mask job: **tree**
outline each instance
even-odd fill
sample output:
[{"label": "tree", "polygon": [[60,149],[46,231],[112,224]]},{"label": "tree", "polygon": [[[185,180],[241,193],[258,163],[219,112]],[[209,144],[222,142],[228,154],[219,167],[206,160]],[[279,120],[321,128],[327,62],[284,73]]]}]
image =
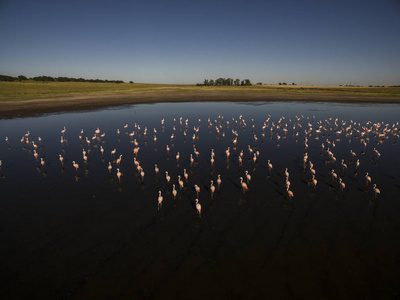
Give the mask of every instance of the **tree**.
[{"label": "tree", "polygon": [[234,82],[236,86],[239,86],[240,84],[240,79],[236,79]]},{"label": "tree", "polygon": [[18,77],[19,82],[20,81],[28,80],[28,78],[26,76],[20,75]]},{"label": "tree", "polygon": [[244,81],[244,85],[247,86],[251,86],[252,85],[249,79],[245,79]]}]

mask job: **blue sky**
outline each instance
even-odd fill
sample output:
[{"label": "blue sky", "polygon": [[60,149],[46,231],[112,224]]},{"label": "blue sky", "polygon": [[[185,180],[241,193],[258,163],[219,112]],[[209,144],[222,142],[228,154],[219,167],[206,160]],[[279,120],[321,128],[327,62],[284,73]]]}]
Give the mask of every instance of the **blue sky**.
[{"label": "blue sky", "polygon": [[110,79],[148,83],[189,84],[201,83],[205,78],[212,79],[227,77],[243,79],[270,84],[281,82],[318,85],[356,84],[361,85],[389,85],[400,84],[400,0],[344,1],[286,0],[274,1],[236,0],[229,1],[149,0],[126,1],[122,0],[88,1],[0,0],[0,74],[16,76],[21,74],[30,77],[42,75]]}]

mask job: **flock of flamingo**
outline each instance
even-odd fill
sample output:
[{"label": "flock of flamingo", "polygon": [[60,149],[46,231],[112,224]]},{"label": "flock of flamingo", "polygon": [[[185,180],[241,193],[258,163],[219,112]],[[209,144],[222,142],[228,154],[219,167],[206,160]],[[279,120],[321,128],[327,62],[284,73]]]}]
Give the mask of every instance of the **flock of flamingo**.
[{"label": "flock of flamingo", "polygon": [[[247,121],[241,116],[227,120],[221,115],[212,121],[209,117],[204,130],[201,120],[195,121],[195,125],[189,126],[189,119],[174,118],[170,128],[166,130],[165,118],[161,120],[161,127],[149,129],[138,124],[125,124],[122,130],[115,130],[119,140],[122,135],[132,144],[132,148],[123,152],[113,146],[106,150],[106,133],[97,128],[93,133],[86,137],[84,129],[73,138],[81,144],[81,157],[64,159],[67,130],[65,126],[60,132],[60,143],[63,147],[63,153],[56,153],[62,168],[74,168],[78,179],[81,166],[88,166],[93,151],[100,151],[105,171],[119,180],[123,180],[123,159],[133,160],[137,176],[144,182],[145,174],[143,166],[153,165],[154,169],[148,172],[158,177],[165,173],[165,180],[157,191],[158,197],[156,202],[158,210],[162,209],[164,199],[163,195],[165,190],[175,198],[184,186],[190,186],[193,191],[193,202],[197,215],[201,217],[202,208],[199,196],[201,192],[198,183],[190,182],[188,170],[201,159],[213,169],[219,159],[224,161],[228,170],[230,162],[240,167],[247,164],[254,166],[263,166],[268,177],[275,172],[282,175],[282,190],[285,198],[292,200],[296,193],[289,189],[291,185],[289,169],[275,170],[273,166],[274,161],[266,157],[261,160],[263,148],[259,144],[268,139],[274,140],[277,146],[286,138],[291,137],[303,145],[301,169],[307,174],[308,182],[312,189],[317,189],[319,173],[324,172],[325,176],[330,176],[330,186],[342,192],[346,189],[345,176],[338,174],[337,170],[345,171],[352,165],[355,177],[361,164],[366,164],[365,154],[369,153],[376,162],[381,155],[378,149],[392,134],[396,145],[400,132],[399,123],[391,124],[368,122],[364,124],[331,118],[318,121],[313,117],[296,116],[293,120],[282,117],[274,123],[269,114],[258,129],[253,119]],[[45,141],[40,137],[33,138],[29,130],[19,139],[24,148],[30,151],[36,161],[38,170],[45,171],[47,160],[41,154]],[[326,169],[317,171],[308,153],[309,141],[319,144],[320,154],[325,160]],[[225,145],[207,149],[199,138],[201,130],[214,134],[217,140],[223,141]],[[252,174],[247,170],[237,178],[237,185],[243,194],[255,188],[251,186]],[[165,157],[175,157],[179,174],[176,178],[172,178],[169,170],[161,170]],[[149,142],[166,150],[151,156],[150,162],[142,160],[142,153]],[[349,153],[335,153],[336,145],[344,140],[350,142],[356,139],[360,142],[354,145],[357,152],[350,149]],[[379,197],[380,191],[368,172],[365,172],[363,185],[373,191],[375,197]],[[187,148],[174,150],[176,138],[192,141],[193,148],[185,158],[181,153],[188,153]],[[209,188],[211,200],[216,190],[222,188],[223,177],[219,174],[211,180]],[[0,160],[0,171],[9,162]],[[2,178],[6,179],[6,170],[2,170]],[[5,137],[5,143],[10,144],[9,138]],[[179,162],[183,162],[185,168],[181,168]],[[250,135],[243,132],[250,129]],[[159,145],[160,141],[168,142]],[[234,184],[228,188],[235,188]]]}]

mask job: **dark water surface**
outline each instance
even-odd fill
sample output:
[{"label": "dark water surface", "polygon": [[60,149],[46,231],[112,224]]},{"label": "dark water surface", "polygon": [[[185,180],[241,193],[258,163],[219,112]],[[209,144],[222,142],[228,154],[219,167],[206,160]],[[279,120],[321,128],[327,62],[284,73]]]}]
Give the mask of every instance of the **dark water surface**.
[{"label": "dark water surface", "polygon": [[[399,105],[303,103],[190,103],[139,105],[93,112],[71,113],[23,119],[0,120],[0,274],[2,299],[249,299],[400,299],[400,188]],[[247,170],[251,176],[247,191],[243,192],[240,180]],[[195,185],[200,186],[201,217],[197,214]],[[289,171],[290,190],[295,194],[290,198],[285,187],[285,168]],[[145,171],[144,178],[138,173],[134,158]],[[316,188],[312,182],[311,161],[315,170]],[[217,187],[212,197],[210,188],[211,179]],[[158,206],[158,191],[163,195],[162,206]],[[185,186],[179,188],[178,175],[182,177]],[[175,200],[172,192],[173,183],[178,191]],[[213,167],[210,160],[212,148],[215,154]],[[373,183],[382,193],[374,195]],[[82,149],[86,150],[87,162],[83,160]],[[218,190],[217,181],[219,173],[222,181]],[[101,133],[92,139],[98,126]],[[80,165],[77,171],[73,166],[73,160]],[[117,176],[118,166],[122,174],[119,181]],[[259,155],[254,163],[253,156],[258,150]],[[187,182],[183,176],[185,168],[188,174]],[[165,171],[172,177],[167,183]],[[119,167],[116,159],[123,154]],[[273,168],[269,170],[267,160],[271,161]],[[367,171],[372,181],[365,181]],[[132,150],[140,146],[137,156]],[[242,164],[238,156],[243,149]],[[155,174],[155,163],[161,172]],[[110,161],[112,166],[111,173],[107,168]],[[330,173],[332,169],[337,175],[336,179]],[[346,184],[342,190],[339,180]],[[194,147],[200,153],[196,158]],[[230,156],[225,155],[229,146]]]}]

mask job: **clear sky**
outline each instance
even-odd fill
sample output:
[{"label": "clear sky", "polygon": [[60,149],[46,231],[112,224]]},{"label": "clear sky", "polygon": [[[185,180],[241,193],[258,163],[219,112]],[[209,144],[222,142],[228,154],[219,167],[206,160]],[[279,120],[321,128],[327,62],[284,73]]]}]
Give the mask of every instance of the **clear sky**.
[{"label": "clear sky", "polygon": [[189,84],[202,83],[204,79],[230,78],[249,79],[254,83],[275,84],[279,82],[319,85],[355,84],[360,85],[400,85],[400,0],[339,0],[335,1],[297,0],[230,0],[197,1],[189,0],[67,0],[0,0],[0,74],[15,76],[22,75],[30,77],[42,75],[107,79],[151,83]]}]

